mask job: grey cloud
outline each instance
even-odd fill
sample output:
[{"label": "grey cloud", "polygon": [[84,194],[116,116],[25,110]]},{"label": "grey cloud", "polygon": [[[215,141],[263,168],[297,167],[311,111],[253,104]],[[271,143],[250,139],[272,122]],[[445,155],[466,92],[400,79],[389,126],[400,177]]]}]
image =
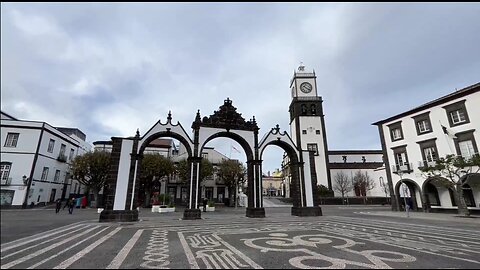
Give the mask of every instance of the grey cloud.
[{"label": "grey cloud", "polygon": [[[277,124],[289,131],[288,107],[290,103],[289,80],[300,61],[315,69],[320,94],[323,98],[329,148],[334,149],[380,149],[377,129],[371,123],[399,113],[478,81],[480,66],[479,44],[480,4],[456,4],[400,3],[392,4],[300,3],[71,3],[67,4],[47,3],[40,4],[2,3],[1,15],[2,75],[1,87],[2,109],[20,118],[41,120],[58,125],[73,125],[83,130],[91,141],[108,139],[112,136],[132,136],[137,128],[144,133],[159,119],[165,120],[170,109],[175,121],[180,121],[188,131],[198,108],[203,116],[213,114],[228,96],[247,120],[255,115],[262,134]],[[272,171],[279,166],[281,158],[280,150],[273,148],[265,153],[264,169]],[[224,151],[226,143],[220,139],[212,142]]]}]

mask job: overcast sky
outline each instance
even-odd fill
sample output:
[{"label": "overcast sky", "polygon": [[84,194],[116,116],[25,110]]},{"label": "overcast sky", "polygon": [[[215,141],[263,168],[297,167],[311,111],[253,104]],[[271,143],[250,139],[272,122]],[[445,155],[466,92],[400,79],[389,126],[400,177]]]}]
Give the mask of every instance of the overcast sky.
[{"label": "overcast sky", "polygon": [[[289,130],[290,79],[301,61],[308,70],[315,70],[320,94],[323,99],[329,150],[358,149],[381,149],[377,127],[371,124],[480,81],[480,4],[412,3],[355,4],[349,3],[208,3],[198,4],[176,3],[94,3],[42,4],[1,3],[1,110],[20,119],[44,121],[54,126],[77,127],[85,133],[88,141],[108,140],[113,136],[133,136],[138,127],[142,135],[159,119],[165,122],[168,111],[172,110],[173,122],[179,121],[188,131],[198,109],[203,117],[212,114],[228,96],[246,120],[255,115],[260,128],[260,137],[278,123],[283,130]],[[282,150],[272,145],[264,154],[264,172],[280,167]],[[230,139],[215,139],[209,145],[230,156]],[[243,154],[232,152],[232,158],[245,159]]]}]

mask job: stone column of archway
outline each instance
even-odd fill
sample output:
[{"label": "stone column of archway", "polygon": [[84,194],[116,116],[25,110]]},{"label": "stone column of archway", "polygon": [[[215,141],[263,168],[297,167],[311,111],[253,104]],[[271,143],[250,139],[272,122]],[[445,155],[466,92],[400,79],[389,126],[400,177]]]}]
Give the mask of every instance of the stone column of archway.
[{"label": "stone column of archway", "polygon": [[202,158],[198,157],[192,157],[187,160],[190,164],[190,168],[191,172],[190,179],[188,186],[188,208],[185,209],[184,213],[183,218],[188,220],[197,219],[201,219],[201,211],[198,204],[199,192],[199,180],[200,166]]},{"label": "stone column of archway", "polygon": [[198,207],[198,198],[199,194],[198,190],[199,184],[199,177],[201,160],[202,160],[200,151],[199,146],[199,136],[200,126],[197,124],[200,120],[200,116],[198,111],[197,113],[196,118],[192,125],[193,130],[194,128],[194,147],[192,155],[188,160],[190,164],[191,173],[190,178],[190,182],[188,186],[189,202],[188,207],[184,211],[183,219],[190,220],[201,219],[201,211]]},{"label": "stone column of archway", "polygon": [[[101,222],[118,221],[138,221],[138,211],[135,209],[131,210],[131,199],[133,187],[134,169],[138,158],[137,151],[139,135],[137,134],[134,139],[122,138],[118,138],[112,137],[112,151],[110,161],[110,173],[104,188],[104,210],[100,213],[99,220]],[[117,189],[121,189],[120,194],[117,194]],[[119,173],[121,166],[122,168],[122,173]]]},{"label": "stone column of archway", "polygon": [[[138,173],[139,161],[142,155],[138,153],[138,144],[140,139],[140,135],[138,131],[134,139],[131,156],[130,168],[129,173],[129,180],[127,192],[127,198],[125,204],[125,209],[127,210],[136,211],[136,198],[138,198],[137,191],[138,193]],[[137,216],[138,218],[138,211]]]},{"label": "stone column of archway", "polygon": [[[297,162],[296,163],[292,162],[290,163],[291,175],[291,181],[290,192],[292,200],[293,205],[292,209],[295,208],[299,208],[303,206],[302,199],[303,197],[301,187],[301,182],[300,171],[303,171],[302,166],[303,168],[303,163]],[[293,209],[292,212],[293,214]]]},{"label": "stone column of archway", "polygon": [[248,190],[248,206],[246,210],[246,216],[253,218],[261,218],[265,217],[265,210],[262,205],[263,195],[262,197],[261,182],[261,171],[260,173],[261,160],[248,160],[247,163]]},{"label": "stone column of archway", "polygon": [[[291,211],[292,215],[299,216],[322,216],[322,212],[319,206],[319,202],[318,197],[316,193],[317,179],[316,171],[315,167],[314,154],[312,151],[309,151],[308,156],[302,160],[304,162],[298,162],[296,167],[297,167],[299,172],[298,177],[298,181],[291,181],[297,183],[299,191],[299,195],[297,199],[297,205],[300,205],[300,207],[294,205]],[[305,169],[305,166],[308,166],[308,170]]]}]

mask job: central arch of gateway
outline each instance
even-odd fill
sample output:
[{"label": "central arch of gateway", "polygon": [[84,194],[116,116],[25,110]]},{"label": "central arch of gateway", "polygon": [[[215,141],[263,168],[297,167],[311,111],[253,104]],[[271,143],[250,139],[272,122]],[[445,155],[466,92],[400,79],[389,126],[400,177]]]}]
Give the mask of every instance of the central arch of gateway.
[{"label": "central arch of gateway", "polygon": [[259,129],[254,117],[247,122],[233,105],[231,100],[227,98],[222,106],[210,116],[201,117],[199,110],[197,113],[195,119],[191,126],[193,130],[193,140],[187,133],[180,123],[172,124],[172,118],[169,112],[166,123],[158,121],[142,136],[137,132],[133,138],[112,137],[111,171],[104,189],[104,202],[105,208],[100,215],[100,222],[111,221],[138,221],[138,214],[135,203],[139,188],[139,177],[144,150],[155,138],[170,137],[178,140],[187,148],[188,160],[191,165],[190,180],[188,184],[188,206],[184,212],[184,219],[201,219],[201,212],[199,202],[199,174],[202,157],[201,153],[204,146],[214,138],[223,137],[231,138],[240,144],[247,156],[247,173],[248,185],[247,189],[248,203],[246,210],[246,217],[257,218],[265,217],[265,210],[263,206],[262,183],[262,155],[265,148],[270,145],[277,145],[289,155],[291,167],[291,196],[293,200],[292,215],[299,216],[318,216],[322,215],[317,196],[314,190],[317,184],[317,180],[313,151],[302,150],[300,146],[296,146],[287,132],[281,132],[278,125],[263,136],[260,142],[258,134]]}]

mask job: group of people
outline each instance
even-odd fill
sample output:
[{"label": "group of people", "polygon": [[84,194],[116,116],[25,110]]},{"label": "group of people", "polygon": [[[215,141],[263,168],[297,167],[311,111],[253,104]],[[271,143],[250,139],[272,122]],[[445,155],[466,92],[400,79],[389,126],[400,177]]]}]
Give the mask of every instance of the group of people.
[{"label": "group of people", "polygon": [[[71,214],[73,213],[73,209],[75,205],[75,197],[71,197],[73,198],[68,199],[65,204],[63,208],[64,210],[67,206],[68,208],[69,214]],[[62,202],[62,200],[61,199],[57,199],[56,204],[56,213],[58,214],[61,208]]]}]

